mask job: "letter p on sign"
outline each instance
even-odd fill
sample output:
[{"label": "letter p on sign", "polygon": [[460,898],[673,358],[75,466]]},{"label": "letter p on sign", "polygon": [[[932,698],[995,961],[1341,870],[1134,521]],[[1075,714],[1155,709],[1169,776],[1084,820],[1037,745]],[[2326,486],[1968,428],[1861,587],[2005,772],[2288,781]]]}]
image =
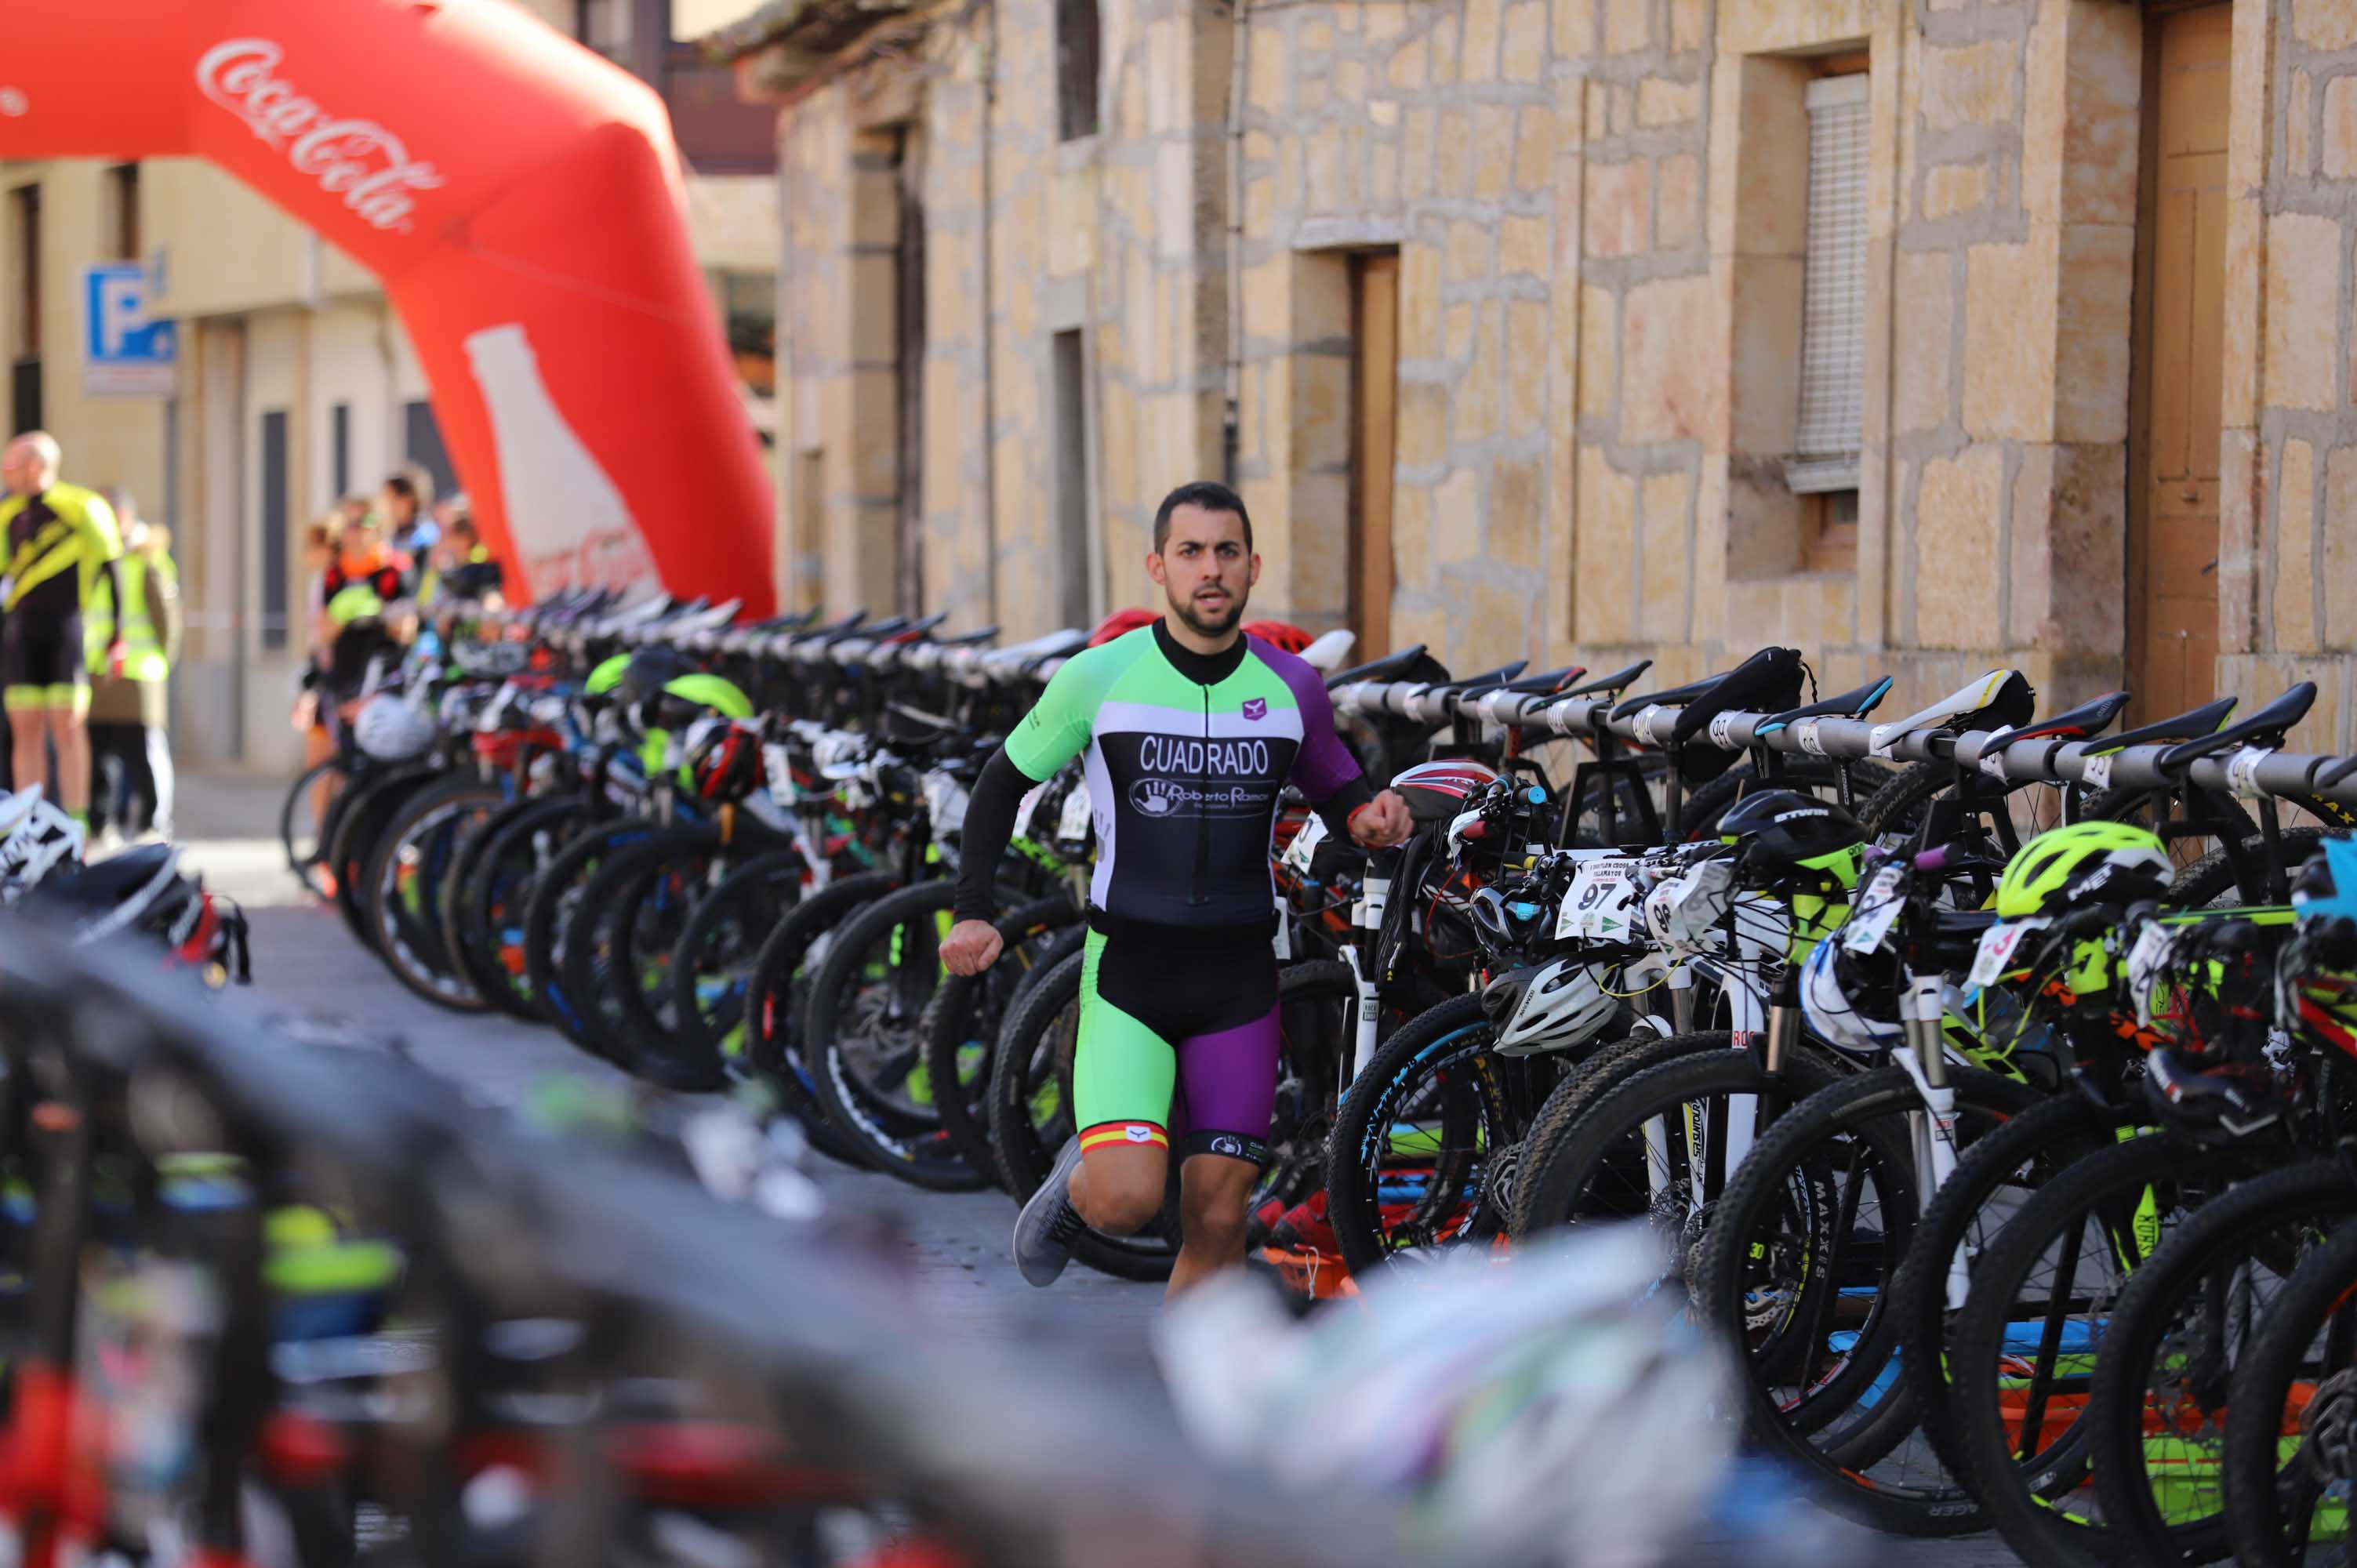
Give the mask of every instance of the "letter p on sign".
[{"label": "letter p on sign", "polygon": [[85,392],[92,396],[137,397],[169,396],[175,389],[177,349],[175,323],[149,319],[146,309],[145,269],[137,263],[92,265],[86,274],[84,366]]}]

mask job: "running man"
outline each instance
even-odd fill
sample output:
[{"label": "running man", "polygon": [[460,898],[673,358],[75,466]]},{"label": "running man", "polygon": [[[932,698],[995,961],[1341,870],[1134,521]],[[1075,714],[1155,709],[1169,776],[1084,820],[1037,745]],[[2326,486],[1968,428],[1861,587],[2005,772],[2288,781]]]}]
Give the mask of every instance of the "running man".
[{"label": "running man", "polygon": [[1243,502],[1223,485],[1196,482],[1174,490],[1158,508],[1146,570],[1168,597],[1168,616],[1068,660],[980,777],[968,807],[953,926],[941,950],[952,973],[976,974],[999,956],[991,886],[1022,795],[1085,750],[1098,851],[1091,887],[1073,1089],[1078,1132],[1017,1221],[1014,1253],[1028,1282],[1045,1286],[1060,1273],[1082,1229],[1128,1236],[1152,1225],[1163,1209],[1175,1101],[1185,1129],[1179,1143],[1183,1244],[1168,1285],[1173,1295],[1243,1260],[1249,1196],[1266,1155],[1280,1053],[1270,840],[1280,789],[1290,779],[1333,830],[1370,848],[1400,843],[1410,827],[1405,803],[1393,791],[1372,794],[1338,735],[1321,676],[1303,660],[1243,633],[1240,622],[1261,569]]},{"label": "running man", "polygon": [[[85,720],[91,694],[82,617],[101,574],[107,579],[110,604],[123,603],[117,564],[122,551],[113,511],[102,496],[59,481],[61,449],[50,435],[38,430],[14,438],[0,456],[0,539],[5,539],[5,566],[0,571],[0,696],[11,722],[13,778],[19,789],[48,778],[45,747],[54,746],[57,768],[54,799],[77,822],[87,827],[91,762]],[[124,649],[122,626],[110,620],[102,666],[119,671]]]}]

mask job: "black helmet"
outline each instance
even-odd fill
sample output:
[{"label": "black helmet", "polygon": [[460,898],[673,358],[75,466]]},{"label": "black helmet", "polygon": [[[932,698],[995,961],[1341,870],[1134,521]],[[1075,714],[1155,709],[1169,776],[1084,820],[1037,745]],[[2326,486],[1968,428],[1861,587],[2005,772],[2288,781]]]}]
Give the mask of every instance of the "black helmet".
[{"label": "black helmet", "polygon": [[1802,867],[1824,869],[1823,859],[1855,848],[1865,843],[1866,833],[1854,816],[1838,802],[1820,800],[1788,789],[1769,789],[1749,795],[1724,814],[1718,825],[1721,840],[1744,847],[1754,868],[1776,875]]},{"label": "black helmet", "polygon": [[655,645],[632,652],[615,693],[624,705],[638,705],[659,698],[669,682],[695,670],[696,664],[687,654],[668,646]]}]

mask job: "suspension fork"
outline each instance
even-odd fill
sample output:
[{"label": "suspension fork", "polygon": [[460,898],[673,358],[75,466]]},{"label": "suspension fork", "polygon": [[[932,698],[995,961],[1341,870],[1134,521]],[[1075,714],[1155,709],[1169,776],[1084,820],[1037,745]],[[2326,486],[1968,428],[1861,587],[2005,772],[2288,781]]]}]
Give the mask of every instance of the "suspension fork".
[{"label": "suspension fork", "polygon": [[[1917,974],[1910,967],[1900,1000],[1902,1040],[1895,1058],[1915,1084],[1921,1106],[1908,1112],[1919,1206],[1927,1207],[1956,1167],[1955,1095],[1948,1077],[1943,1032],[1944,984],[1939,974]],[[1970,1283],[1965,1253],[1961,1243],[1947,1262],[1946,1299],[1950,1310],[1961,1310]]]}]

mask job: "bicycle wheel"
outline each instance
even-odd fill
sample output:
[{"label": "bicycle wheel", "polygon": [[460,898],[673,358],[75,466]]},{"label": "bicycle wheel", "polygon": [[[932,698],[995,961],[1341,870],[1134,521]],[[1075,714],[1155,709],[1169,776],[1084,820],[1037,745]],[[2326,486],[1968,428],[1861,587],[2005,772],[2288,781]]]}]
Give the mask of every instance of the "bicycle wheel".
[{"label": "bicycle wheel", "polygon": [[478,1013],[490,1005],[457,965],[446,940],[445,903],[451,891],[448,875],[457,839],[470,823],[479,823],[506,800],[501,785],[461,775],[429,785],[411,795],[396,811],[372,850],[363,886],[366,915],[376,948],[397,981],[418,995],[457,1012]]},{"label": "bicycle wheel", "polygon": [[[1915,1149],[1916,1120],[1927,1114],[1913,1076],[1896,1065],[1838,1079],[1779,1117],[1744,1159],[1709,1216],[1693,1289],[1704,1316],[1729,1334],[1744,1353],[1739,1361],[1746,1426],[1755,1442],[1794,1463],[1820,1482],[1827,1504],[1878,1529],[1915,1536],[1949,1536],[1979,1525],[1968,1496],[1920,1434],[1920,1420],[1895,1365],[1901,1332],[1890,1283],[1901,1259],[1910,1254],[1924,1179]],[[1957,1144],[1967,1147],[2037,1102],[2035,1093],[1994,1073],[1951,1067]]]},{"label": "bicycle wheel", "polygon": [[831,1122],[853,1140],[866,1165],[932,1190],[973,1190],[985,1182],[964,1160],[942,1127],[933,1083],[925,1069],[920,1029],[925,1008],[942,983],[938,953],[956,890],[946,879],[908,886],[875,901],[845,920],[813,981],[802,1037],[802,1054],[819,1101]]},{"label": "bicycle wheel", "polygon": [[1590,1107],[1638,1074],[1666,1062],[1731,1047],[1731,1035],[1723,1029],[1667,1036],[1646,1032],[1600,1046],[1577,1062],[1549,1095],[1522,1144],[1521,1172],[1510,1213],[1510,1233],[1517,1239],[1568,1222],[1567,1198],[1559,1194],[1544,1198],[1535,1174],[1545,1167],[1555,1147]]},{"label": "bicycle wheel", "polygon": [[741,1056],[746,1045],[746,1003],[752,971],[762,942],[802,897],[809,869],[799,851],[767,851],[737,865],[694,908],[680,933],[672,961],[673,1020],[678,1050],[706,1063],[716,1080],[726,1076],[729,1061]]},{"label": "bicycle wheel", "polygon": [[[315,896],[324,898],[333,896],[332,880],[325,863],[328,839],[335,800],[349,783],[349,773],[341,757],[329,757],[307,768],[290,787],[279,814],[279,835],[290,872]],[[316,789],[322,781],[329,784],[325,808],[316,803]]]},{"label": "bicycle wheel", "polygon": [[2104,1339],[2089,1399],[2095,1492],[2118,1559],[2139,1563],[2213,1562],[2228,1550],[2222,1460],[2233,1369],[2268,1323],[2269,1311],[2300,1264],[2332,1230],[2357,1212],[2357,1185],[2341,1162],[2324,1159],[2267,1173],[2235,1186],[2191,1217],[2133,1273]]},{"label": "bicycle wheel", "polygon": [[367,867],[375,844],[396,811],[408,797],[441,776],[430,767],[389,771],[356,784],[338,807],[328,865],[334,882],[334,902],[348,929],[363,946],[374,951],[374,930],[366,918],[363,902]]},{"label": "bicycle wheel", "polygon": [[[1083,955],[1077,952],[1046,973],[1008,1017],[994,1056],[990,1094],[992,1133],[1004,1187],[1020,1203],[1045,1181],[1055,1154],[1074,1133],[1071,1091],[1071,1062],[1077,1038]],[[1144,1281],[1167,1281],[1178,1251],[1177,1208],[1178,1171],[1173,1161],[1163,1218],[1155,1229],[1134,1236],[1114,1238],[1089,1229],[1074,1239],[1072,1258],[1115,1277]]]},{"label": "bicycle wheel", "polygon": [[583,886],[580,916],[560,945],[560,976],[578,1012],[586,1046],[634,1076],[675,1090],[700,1091],[718,1087],[725,1079],[705,1072],[676,1049],[670,1024],[670,966],[680,929],[692,908],[724,873],[727,848],[715,826],[684,824],[662,829],[608,856]]},{"label": "bicycle wheel", "polygon": [[2242,1568],[2299,1568],[2352,1562],[2350,1513],[2356,1491],[2348,1437],[2357,1396],[2357,1225],[2343,1225],[2319,1246],[2278,1294],[2254,1343],[2237,1363],[2229,1389],[2223,1462],[2229,1545]]},{"label": "bicycle wheel", "polygon": [[920,1023],[924,1065],[943,1133],[969,1166],[995,1183],[998,1178],[996,1156],[989,1136],[987,1095],[996,1040],[1006,1018],[1035,981],[1082,946],[1086,935],[1081,908],[1069,897],[1035,901],[997,922],[1003,944],[1001,960],[979,976],[949,976],[933,996]]},{"label": "bicycle wheel", "polygon": [[550,1018],[570,1040],[588,1049],[585,1015],[592,999],[568,992],[562,976],[565,945],[589,911],[582,900],[587,885],[611,855],[648,838],[657,831],[653,823],[640,818],[626,818],[589,827],[553,857],[536,879],[525,908],[522,925],[526,972],[535,998],[549,1009]]},{"label": "bicycle wheel", "polygon": [[479,993],[503,1012],[528,1022],[554,1023],[554,1015],[533,989],[524,948],[524,913],[539,875],[585,823],[586,806],[578,798],[561,797],[525,803],[515,813],[485,824],[489,841],[472,855],[450,902],[450,948]]},{"label": "bicycle wheel", "polygon": [[2115,1547],[2089,1477],[2092,1424],[2084,1412],[2097,1346],[2107,1331],[2126,1281],[2185,1218],[2250,1165],[2247,1155],[2223,1154],[2175,1136],[2154,1133],[2098,1152],[2055,1176],[2008,1223],[1974,1270],[1970,1292],[1949,1339],[1950,1402],[1959,1477],[1980,1499],[1988,1520],[2016,1551],[2040,1563],[2102,1565],[2115,1562]]},{"label": "bicycle wheel", "polygon": [[809,983],[837,925],[857,909],[899,886],[897,874],[880,871],[844,877],[804,896],[771,932],[758,953],[747,990],[747,1050],[741,1065],[766,1084],[783,1110],[802,1122],[814,1147],[845,1165],[865,1165],[855,1143],[829,1121],[819,1103],[797,1046]]},{"label": "bicycle wheel", "polygon": [[1362,1068],[1341,1096],[1327,1153],[1327,1216],[1349,1270],[1360,1275],[1448,1246],[1475,1241],[1503,1232],[1512,1197],[1500,1184],[1503,1152],[1518,1145],[1526,1128],[1515,1103],[1533,1069],[1529,1064],[1499,1056],[1479,993],[1464,993],[1437,1004],[1402,1025]]},{"label": "bicycle wheel", "polygon": [[[1989,1250],[1996,1236],[2040,1187],[2083,1157],[2113,1145],[2130,1120],[2126,1112],[2100,1106],[2086,1095],[2072,1090],[2033,1106],[1962,1152],[1956,1167],[1918,1219],[1910,1245],[1892,1287],[1900,1329],[1900,1364],[1920,1428],[1952,1477],[1961,1466],[1953,1440],[1953,1420],[1949,1402],[1947,1337],[1959,1301],[1951,1307],[1949,1262],[1961,1250],[1969,1272]],[[1979,1520],[1977,1501],[1970,1501],[1971,1518]]]}]

